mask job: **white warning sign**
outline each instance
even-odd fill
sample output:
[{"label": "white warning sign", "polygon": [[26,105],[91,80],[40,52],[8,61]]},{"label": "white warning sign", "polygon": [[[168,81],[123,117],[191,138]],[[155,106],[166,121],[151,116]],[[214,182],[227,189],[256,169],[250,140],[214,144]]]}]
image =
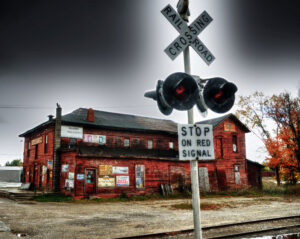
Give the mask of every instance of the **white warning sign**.
[{"label": "white warning sign", "polygon": [[212,125],[204,124],[178,124],[178,135],[179,157],[180,160],[214,160],[214,152],[213,133],[213,129]]}]

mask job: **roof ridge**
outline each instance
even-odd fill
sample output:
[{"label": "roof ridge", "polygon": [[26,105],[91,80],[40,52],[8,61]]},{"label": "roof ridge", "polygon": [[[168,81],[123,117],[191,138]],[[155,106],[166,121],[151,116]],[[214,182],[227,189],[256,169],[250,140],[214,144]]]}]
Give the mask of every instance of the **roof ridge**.
[{"label": "roof ridge", "polygon": [[[177,123],[172,120],[166,119],[164,119],[156,118],[152,117],[137,115],[133,114],[129,114],[113,112],[107,111],[99,110],[92,108],[95,112],[110,114],[115,115],[129,116],[142,118],[156,120],[167,121],[175,123]],[[81,109],[86,110],[90,109],[89,108],[85,108],[81,107],[75,110],[70,113],[68,114],[70,114]]]}]

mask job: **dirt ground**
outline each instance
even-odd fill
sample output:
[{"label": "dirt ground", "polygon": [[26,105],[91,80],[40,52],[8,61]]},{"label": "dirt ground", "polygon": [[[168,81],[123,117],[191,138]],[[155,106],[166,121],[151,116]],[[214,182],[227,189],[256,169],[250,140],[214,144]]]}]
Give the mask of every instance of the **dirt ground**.
[{"label": "dirt ground", "polygon": [[[0,198],[0,220],[8,226],[14,233],[25,233],[27,238],[47,238],[51,239],[86,238],[112,238],[159,232],[185,229],[189,229],[193,227],[193,221],[192,210],[176,210],[171,205],[182,203],[190,203],[191,201],[186,199],[166,200],[134,202],[94,203],[45,203],[29,201],[21,202],[17,202],[6,199]],[[223,197],[221,198],[209,198],[201,199],[201,203],[214,204],[220,204],[223,206],[216,210],[201,210],[202,225],[207,226],[228,223],[282,216],[300,215],[300,198],[262,197]],[[8,238],[8,232],[0,232],[0,238]],[[10,233],[11,238],[16,237]]]}]

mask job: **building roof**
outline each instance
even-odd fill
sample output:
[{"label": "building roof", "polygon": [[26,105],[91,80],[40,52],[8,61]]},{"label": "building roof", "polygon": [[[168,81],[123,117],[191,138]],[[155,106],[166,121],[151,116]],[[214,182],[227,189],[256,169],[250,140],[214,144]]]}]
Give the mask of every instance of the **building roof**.
[{"label": "building roof", "polygon": [[219,124],[228,119],[232,120],[233,121],[243,129],[246,133],[250,132],[250,130],[233,114],[229,114],[219,117],[202,121],[196,123],[205,124],[212,124],[214,129],[216,127],[219,125]]},{"label": "building roof", "polygon": [[[102,111],[94,110],[94,122],[87,121],[87,115],[88,109],[84,108],[80,108],[68,114],[62,116],[62,125],[68,125],[85,126],[97,128],[105,128],[123,130],[147,131],[166,132],[172,134],[177,134],[177,124],[170,120],[157,119],[126,114],[114,113]],[[21,138],[37,130],[50,124],[55,122],[55,118],[39,125],[36,127],[20,135]]]},{"label": "building roof", "polygon": [[7,171],[19,171],[23,170],[23,166],[4,166],[0,167],[1,172],[2,170]]},{"label": "building roof", "polygon": [[[146,131],[159,132],[163,132],[171,134],[177,135],[177,123],[170,120],[157,119],[153,118],[139,116],[133,115],[116,113],[108,112],[104,111],[94,110],[94,122],[87,121],[87,115],[88,109],[84,108],[80,108],[68,114],[62,116],[62,125],[86,126],[89,127],[122,130]],[[229,114],[216,118],[215,118],[198,122],[196,123],[205,124],[212,124],[214,128],[226,119],[230,119],[240,126],[246,133],[250,132],[248,128],[233,114]],[[24,137],[38,130],[51,124],[55,123],[55,119],[51,119],[19,135],[20,137]]]},{"label": "building roof", "polygon": [[248,161],[246,162],[257,166],[261,168],[263,168],[265,167],[261,164],[257,162],[249,160],[250,159],[245,159]]}]

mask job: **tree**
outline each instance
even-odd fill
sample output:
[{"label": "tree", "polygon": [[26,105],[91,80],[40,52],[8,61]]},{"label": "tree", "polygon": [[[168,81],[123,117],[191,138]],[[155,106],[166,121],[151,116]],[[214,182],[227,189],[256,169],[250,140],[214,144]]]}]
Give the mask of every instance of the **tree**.
[{"label": "tree", "polygon": [[289,93],[283,93],[278,96],[274,95],[272,98],[271,103],[268,114],[274,122],[276,122],[281,131],[282,137],[281,139],[285,142],[288,147],[293,149],[296,158],[298,162],[298,167],[300,170],[300,97],[293,99]]},{"label": "tree", "polygon": [[22,166],[23,164],[22,160],[20,159],[14,159],[16,160],[12,160],[11,162],[6,162],[5,166]]},{"label": "tree", "polygon": [[280,183],[279,173],[294,175],[296,170],[300,170],[300,126],[300,106],[299,97],[293,98],[290,93],[284,93],[270,97],[266,96],[261,92],[256,92],[252,95],[246,96],[240,96],[236,113],[239,118],[251,129],[253,133],[259,137],[265,145],[270,157],[267,158],[267,163],[269,167],[275,169],[277,182],[278,186]]}]

